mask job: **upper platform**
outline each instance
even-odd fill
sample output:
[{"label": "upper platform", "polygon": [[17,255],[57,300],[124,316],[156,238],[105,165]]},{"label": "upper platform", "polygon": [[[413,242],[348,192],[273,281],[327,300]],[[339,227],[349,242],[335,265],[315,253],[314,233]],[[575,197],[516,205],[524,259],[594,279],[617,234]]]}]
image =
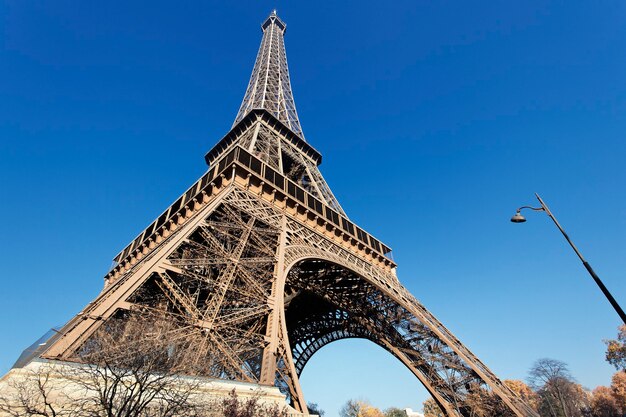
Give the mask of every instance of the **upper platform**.
[{"label": "upper platform", "polygon": [[316,165],[320,165],[322,161],[322,156],[318,151],[272,114],[268,111],[264,109],[253,109],[234,125],[231,129],[205,156],[205,161],[209,166],[213,166],[214,164],[226,150],[232,147],[243,131],[247,130],[250,126],[258,121],[261,121],[269,125],[280,133],[283,138],[288,141],[300,151],[312,160]]}]

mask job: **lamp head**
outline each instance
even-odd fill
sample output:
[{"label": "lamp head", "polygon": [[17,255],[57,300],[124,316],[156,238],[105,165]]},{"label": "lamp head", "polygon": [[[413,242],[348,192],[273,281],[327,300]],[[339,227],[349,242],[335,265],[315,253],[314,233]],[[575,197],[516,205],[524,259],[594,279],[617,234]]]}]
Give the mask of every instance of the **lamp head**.
[{"label": "lamp head", "polygon": [[521,223],[526,222],[526,218],[522,215],[521,214],[519,209],[511,219],[511,222],[516,223]]}]

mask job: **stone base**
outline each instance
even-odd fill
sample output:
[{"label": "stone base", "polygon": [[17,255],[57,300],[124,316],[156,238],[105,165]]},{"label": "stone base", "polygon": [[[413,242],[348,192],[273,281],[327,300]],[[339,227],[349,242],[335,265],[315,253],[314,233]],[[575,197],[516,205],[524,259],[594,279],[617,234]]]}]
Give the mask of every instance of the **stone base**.
[{"label": "stone base", "polygon": [[[45,377],[45,389],[49,401],[59,408],[64,408],[63,402],[69,404],[73,398],[79,398],[83,390],[77,382],[68,379],[68,375],[76,375],[76,371],[81,365],[71,363],[55,361],[34,360],[21,368],[13,368],[4,376],[0,380],[0,398],[13,402],[18,401],[18,394],[26,392],[34,401],[43,403],[38,384]],[[255,397],[260,405],[272,406],[276,405],[281,408],[285,408],[289,417],[296,417],[305,416],[286,404],[286,398],[278,388],[255,384],[214,379],[191,377],[173,378],[174,382],[180,385],[188,382],[191,387],[190,402],[206,403],[210,401],[217,403],[235,392],[239,401],[244,402]],[[0,417],[11,416],[0,409]],[[220,413],[212,412],[208,415],[213,414],[217,417]]]}]

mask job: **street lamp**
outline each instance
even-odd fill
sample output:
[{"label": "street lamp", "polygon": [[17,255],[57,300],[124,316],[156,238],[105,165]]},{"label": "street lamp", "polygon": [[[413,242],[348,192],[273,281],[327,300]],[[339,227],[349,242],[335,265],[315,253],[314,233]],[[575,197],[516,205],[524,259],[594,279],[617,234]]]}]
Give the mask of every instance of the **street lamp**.
[{"label": "street lamp", "polygon": [[544,202],[536,192],[535,195],[541,206],[536,208],[529,206],[523,206],[517,209],[515,215],[511,217],[511,222],[516,223],[524,223],[527,219],[521,214],[521,210],[526,209],[537,211],[544,211],[552,220],[579,258],[588,272],[620,317],[622,321],[626,324],[626,315],[622,309],[606,287],[594,271],[588,262],[587,262],[560,225],[557,220]]}]

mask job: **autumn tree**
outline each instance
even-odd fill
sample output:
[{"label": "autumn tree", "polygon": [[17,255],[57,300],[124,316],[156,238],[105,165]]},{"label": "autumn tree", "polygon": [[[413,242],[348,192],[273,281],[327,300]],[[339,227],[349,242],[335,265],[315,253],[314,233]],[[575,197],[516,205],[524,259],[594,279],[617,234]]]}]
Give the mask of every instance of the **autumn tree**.
[{"label": "autumn tree", "polygon": [[606,356],[606,360],[618,370],[626,371],[626,325],[621,325],[618,329],[618,335],[616,340],[609,340],[605,341],[607,347]]},{"label": "autumn tree", "polygon": [[382,411],[378,408],[371,405],[372,404],[364,403],[361,409],[361,412],[359,417],[385,417]]},{"label": "autumn tree", "polygon": [[614,374],[612,378],[611,389],[615,400],[618,406],[622,411],[624,413],[626,413],[626,372],[622,371],[618,371],[618,372]]},{"label": "autumn tree", "polygon": [[474,386],[470,386],[465,399],[462,414],[471,417],[516,417],[516,415],[496,393],[480,385]]},{"label": "autumn tree", "polygon": [[466,412],[471,417],[489,417],[499,415],[494,408],[490,393],[486,390],[479,387],[472,387],[465,398],[464,405],[467,410]]},{"label": "autumn tree", "polygon": [[[460,410],[461,414],[473,417],[515,417],[515,413],[502,400],[499,396],[482,386],[478,385],[468,387],[468,391]],[[520,398],[536,410],[537,396],[533,390],[521,381],[515,380],[505,380],[504,383]],[[424,413],[426,417],[443,417],[444,413],[440,409],[434,399],[430,398],[424,402]]]},{"label": "autumn tree", "polygon": [[535,391],[534,391],[526,384],[522,381],[518,380],[504,380],[503,383],[521,399],[533,409],[537,412],[538,406],[538,397]]},{"label": "autumn tree", "polygon": [[445,417],[444,414],[436,402],[433,398],[428,398],[423,404],[423,412],[425,417]]},{"label": "autumn tree", "polygon": [[591,410],[593,417],[620,417],[621,415],[618,404],[614,397],[611,389],[604,386],[600,386],[592,391]]}]

